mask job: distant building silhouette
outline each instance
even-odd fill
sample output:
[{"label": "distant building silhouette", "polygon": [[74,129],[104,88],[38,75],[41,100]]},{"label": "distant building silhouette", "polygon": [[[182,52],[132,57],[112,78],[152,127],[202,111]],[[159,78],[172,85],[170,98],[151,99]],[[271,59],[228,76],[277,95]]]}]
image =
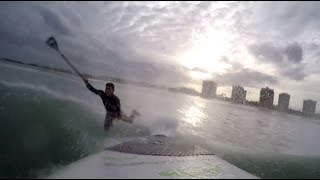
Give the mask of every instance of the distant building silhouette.
[{"label": "distant building silhouette", "polygon": [[278,109],[281,111],[288,111],[289,107],[290,97],[290,95],[286,93],[281,93],[280,95],[279,93],[278,105]]},{"label": "distant building silhouette", "polygon": [[246,95],[247,91],[245,90],[244,89],[244,88],[240,86],[234,86],[236,85],[232,86],[232,92],[231,97],[232,101],[243,104],[244,103],[246,102]]},{"label": "distant building silhouette", "polygon": [[262,107],[271,108],[273,108],[274,92],[274,90],[267,87],[266,88],[262,88],[260,91],[260,100],[259,102]]},{"label": "distant building silhouette", "polygon": [[303,103],[303,111],[302,109],[303,114],[308,115],[314,115],[315,113],[316,107],[316,103],[318,102],[309,99],[308,100],[304,100]]},{"label": "distant building silhouette", "polygon": [[206,80],[204,81],[203,82],[201,96],[205,98],[210,98],[208,99],[215,97],[216,95],[217,84],[215,82]]}]

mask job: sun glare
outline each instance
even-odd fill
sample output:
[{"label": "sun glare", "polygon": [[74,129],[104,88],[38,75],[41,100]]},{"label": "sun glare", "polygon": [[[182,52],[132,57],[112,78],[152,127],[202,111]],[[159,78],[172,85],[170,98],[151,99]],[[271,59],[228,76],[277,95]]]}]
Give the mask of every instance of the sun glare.
[{"label": "sun glare", "polygon": [[[181,55],[180,60],[182,64],[186,67],[190,69],[197,67],[204,69],[210,72],[223,73],[229,65],[220,61],[222,56],[228,55],[228,50],[230,46],[230,36],[228,33],[221,31],[217,31],[212,29],[206,33],[198,38],[193,40],[193,46],[183,54]],[[205,73],[200,74],[193,74],[190,76],[202,78],[206,77]]]},{"label": "sun glare", "polygon": [[211,73],[207,73],[196,71],[191,71],[190,74],[191,77],[195,79],[200,79],[202,80],[211,79],[212,77]]},{"label": "sun glare", "polygon": [[200,125],[204,119],[207,119],[207,115],[203,112],[203,110],[206,106],[206,103],[203,101],[198,101],[196,100],[189,103],[186,103],[179,111],[181,114],[181,119],[195,127]]}]

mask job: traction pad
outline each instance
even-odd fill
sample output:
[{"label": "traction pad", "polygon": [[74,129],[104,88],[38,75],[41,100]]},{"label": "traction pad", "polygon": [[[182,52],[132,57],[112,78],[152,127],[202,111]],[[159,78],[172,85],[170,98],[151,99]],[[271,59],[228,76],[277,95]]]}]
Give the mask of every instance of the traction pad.
[{"label": "traction pad", "polygon": [[126,142],[106,149],[107,150],[117,151],[120,152],[145,155],[164,156],[184,156],[207,155],[214,155],[214,154],[198,146],[186,143],[180,143],[171,138],[170,138],[163,136],[153,136],[143,140],[135,140]]}]

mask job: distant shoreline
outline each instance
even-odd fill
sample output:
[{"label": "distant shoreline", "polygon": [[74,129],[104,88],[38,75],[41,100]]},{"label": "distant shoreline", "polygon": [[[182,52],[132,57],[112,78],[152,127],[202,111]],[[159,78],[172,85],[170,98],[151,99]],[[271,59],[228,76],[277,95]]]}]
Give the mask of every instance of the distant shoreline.
[{"label": "distant shoreline", "polygon": [[[175,88],[160,86],[155,85],[144,82],[135,82],[118,78],[107,76],[96,76],[88,74],[82,74],[85,78],[92,79],[96,80],[109,81],[116,83],[125,84],[129,84],[134,85],[140,87],[154,88],[158,89],[165,90],[176,93],[182,93],[188,95],[201,97],[200,93],[192,89],[184,87],[177,87]],[[76,74],[69,70],[54,68],[46,66],[34,64],[32,63],[27,63],[20,61],[14,60],[7,58],[0,58],[1,61],[3,61],[32,67],[39,68],[43,70],[47,70],[55,72],[64,73],[70,75],[77,76]],[[307,115],[303,114],[303,112],[290,109],[286,111],[281,111],[279,110],[275,107],[271,108],[265,108],[274,111],[276,111],[293,115],[306,117],[314,119],[320,120],[320,114],[311,115]],[[211,99],[214,99],[227,102],[234,104],[236,104],[253,107],[262,108],[264,108],[259,105],[259,102],[249,101],[245,101],[247,102],[243,104],[232,101],[231,98],[225,97],[221,97],[217,96],[217,97]]]}]

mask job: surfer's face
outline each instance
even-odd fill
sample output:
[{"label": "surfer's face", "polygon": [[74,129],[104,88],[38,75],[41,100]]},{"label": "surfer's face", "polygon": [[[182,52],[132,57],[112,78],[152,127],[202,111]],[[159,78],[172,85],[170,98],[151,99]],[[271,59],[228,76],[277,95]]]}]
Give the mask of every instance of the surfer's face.
[{"label": "surfer's face", "polygon": [[105,91],[106,95],[109,96],[113,95],[114,89],[112,87],[108,86],[106,86]]}]

